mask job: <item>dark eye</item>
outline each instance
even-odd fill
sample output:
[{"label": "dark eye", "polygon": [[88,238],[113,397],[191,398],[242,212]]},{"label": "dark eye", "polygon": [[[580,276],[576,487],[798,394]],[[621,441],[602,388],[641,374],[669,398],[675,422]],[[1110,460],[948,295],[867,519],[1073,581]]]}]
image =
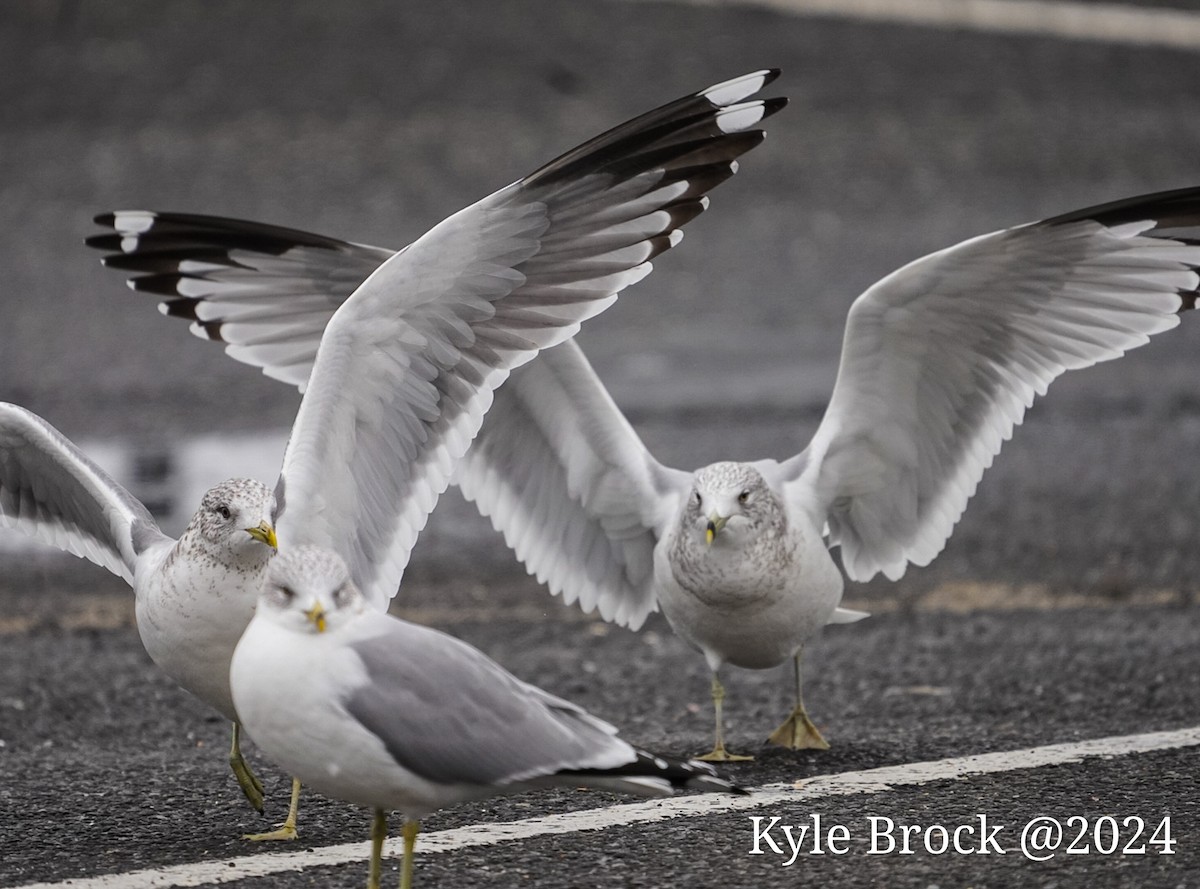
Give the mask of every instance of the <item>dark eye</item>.
[{"label": "dark eye", "polygon": [[694,501],[697,506],[702,506],[702,497],[699,491],[694,493]]},{"label": "dark eye", "polygon": [[231,517],[231,512],[228,506],[224,505],[220,505],[215,512],[224,520],[229,520]]},{"label": "dark eye", "polygon": [[294,592],[291,588],[281,585],[276,587],[280,600],[284,602],[290,602],[295,596]]},{"label": "dark eye", "polygon": [[744,504],[748,502],[750,497],[750,493],[747,489],[739,493],[738,502]]}]

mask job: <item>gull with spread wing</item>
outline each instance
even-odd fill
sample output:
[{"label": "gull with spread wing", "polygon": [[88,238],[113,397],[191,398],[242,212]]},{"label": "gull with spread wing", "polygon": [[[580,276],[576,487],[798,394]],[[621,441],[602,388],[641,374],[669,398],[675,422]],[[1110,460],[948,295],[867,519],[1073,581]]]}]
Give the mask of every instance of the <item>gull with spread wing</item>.
[{"label": "gull with spread wing", "polygon": [[[229,688],[229,659],[249,621],[284,519],[290,534],[339,552],[371,607],[383,612],[396,591],[411,547],[492,402],[493,392],[516,366],[577,333],[580,323],[611,305],[620,291],[650,273],[651,259],[680,241],[681,227],[707,207],[706,192],[734,173],[737,158],[763,141],[756,125],[786,102],[750,98],[778,74],[771,70],[755,72],[672,102],[603,134],[443,221],[399,254],[377,257],[368,273],[356,274],[353,294],[291,301],[284,323],[297,335],[280,334],[279,318],[268,312],[274,342],[262,354],[277,367],[303,366],[307,385],[274,491],[257,482],[233,480],[211,490],[179,542],[164,536],[144,507],[46,422],[19,407],[0,404],[0,525],[10,526],[111,569],[134,585],[139,633],[152,658],[184,687],[235,721],[235,766],[246,795],[261,808],[261,787],[239,760],[235,711]],[[253,328],[261,319],[252,267],[246,267],[237,323]],[[279,830],[255,838],[294,838],[298,785],[294,784],[288,819]],[[188,267],[212,268],[211,256],[180,261]],[[155,216],[142,215],[142,235],[157,227]],[[136,233],[118,239],[127,246],[140,240]]]},{"label": "gull with spread wing", "polygon": [[[703,652],[711,670],[715,720],[714,760],[733,760],[723,741],[721,665],[760,669],[793,661],[796,685],[794,710],[769,739],[790,748],[828,746],[804,710],[800,678],[801,647],[824,623],[855,620],[864,615],[838,607],[844,582],[828,548],[840,544],[843,569],[851,580],[902,576],[908,564],[927,565],[941,551],[985,470],[1038,394],[1063,372],[1114,358],[1178,323],[1177,313],[1194,305],[1199,257],[1200,187],[1130,198],[987,234],[918,259],[871,286],[850,308],[838,376],[826,414],[809,445],[790,460],[716,463],[690,474],[662,465],[646,450],[573,340],[546,352],[513,374],[456,474],[455,482],[500,531],[527,569],[556,594],[635,630],[659,607],[677,633]],[[309,366],[277,363],[269,347],[276,336],[314,345],[339,301],[389,251],[244,221],[138,212],[97,218],[118,231],[122,252],[105,258],[106,265],[134,272],[132,289],[165,295],[164,314],[193,319],[192,332],[225,345],[228,355],[303,387]],[[239,323],[241,299],[253,285],[254,325]],[[88,241],[104,250],[119,243],[109,234]],[[293,320],[293,304],[315,308]]]},{"label": "gull with spread wing", "polygon": [[0,525],[12,527],[59,548],[91,560],[124,578],[134,588],[136,624],[147,653],[170,678],[227,717],[234,724],[229,763],[246,797],[259,812],[263,811],[263,787],[241,754],[239,725],[230,693],[227,673],[230,656],[253,612],[265,568],[277,545],[273,522],[275,498],[271,490],[257,480],[231,479],[208,490],[178,541],[164,534],[145,507],[46,421],[19,406],[0,402]]}]

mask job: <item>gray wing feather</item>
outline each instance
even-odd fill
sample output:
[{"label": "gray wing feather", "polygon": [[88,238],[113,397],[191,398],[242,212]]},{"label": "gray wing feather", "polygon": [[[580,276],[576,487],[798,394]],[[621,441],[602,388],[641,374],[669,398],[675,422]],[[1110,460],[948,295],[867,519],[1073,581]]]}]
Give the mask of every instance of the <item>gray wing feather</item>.
[{"label": "gray wing feather", "polygon": [[96,222],[115,231],[87,238],[87,245],[105,251],[104,266],[129,273],[128,284],[133,291],[164,297],[158,306],[163,315],[187,321],[194,335],[224,345],[226,353],[238,361],[262,368],[264,374],[305,389],[323,330],[338,307],[393,251],[288,228],[215,216],[134,210],[96,216]]},{"label": "gray wing feather", "polygon": [[603,619],[637,629],[658,606],[655,594],[653,552],[675,503],[668,492],[686,484],[686,475],[660,465],[645,448],[573,340],[542,353],[538,360],[518,369],[500,389],[476,439],[458,467],[455,480],[464,494],[493,524],[531,573],[569,604],[577,601],[584,611],[598,609]]},{"label": "gray wing feather", "polygon": [[[317,520],[294,530],[290,518],[283,529],[344,553],[365,595],[380,606],[394,593],[417,533],[490,404],[492,389],[536,351],[573,334],[576,324],[607,306],[617,292],[650,272],[650,260],[680,241],[680,228],[707,207],[706,193],[735,172],[737,158],[763,139],[756,125],[783,106],[784,100],[750,100],[779,73],[768,69],[730,80],[648,112],[579,146],[521,180],[447,220],[399,254],[292,230],[219,218],[127,211],[96,218],[117,232],[88,239],[91,246],[114,252],[104,263],[133,272],[131,287],[169,296],[164,312],[192,320],[194,333],[228,342],[228,354],[303,387],[315,362],[324,367],[320,398],[307,398],[294,427],[279,491]],[[606,617],[636,626],[655,605],[645,586],[647,537],[630,524],[630,511],[598,512],[573,494],[554,498],[556,509],[571,513],[571,537],[587,546],[565,565],[546,565],[536,538],[527,564],[553,586],[584,576],[581,602],[595,600]],[[597,593],[598,578],[625,571],[629,581],[613,596]],[[478,485],[480,509],[486,512],[488,492]],[[354,297],[337,306],[360,281]],[[316,345],[326,332],[319,362]]]},{"label": "gray wing feather", "polygon": [[569,769],[612,768],[637,758],[632,748],[615,737],[616,729],[575,706],[517,679],[473,647],[443,633],[397,620],[386,620],[374,635],[350,645],[362,660],[369,682],[350,692],[344,703],[348,712],[377,737],[400,766],[431,781],[446,784],[505,785]]},{"label": "gray wing feather", "polygon": [[908,563],[925,566],[940,552],[985,471],[1035,399],[1062,373],[1118,357],[1178,323],[1177,312],[1194,307],[1200,280],[1200,242],[1193,235],[1200,222],[1200,189],[1192,188],[1134,198],[974,238],[912,262],[869,288],[850,309],[838,378],[825,416],[806,452],[784,464],[790,499],[817,521],[828,520],[831,543],[840,544],[844,568],[852,579],[866,581],[880,571],[892,579],[902,576]]},{"label": "gray wing feather", "polygon": [[145,507],[47,422],[21,407],[0,402],[0,523],[78,556],[85,557],[132,582],[138,555],[154,542],[166,539]]},{"label": "gray wing feather", "polygon": [[[382,607],[397,589],[415,539],[482,422],[495,391],[513,369],[577,333],[579,324],[611,305],[618,293],[650,272],[652,259],[683,237],[678,230],[706,207],[704,192],[734,173],[739,156],[761,143],[763,132],[751,128],[784,104],[776,100],[740,102],[774,75],[758,72],[672,104],[589,142],[522,180],[453,215],[379,267],[336,312],[326,328],[285,455],[283,472],[287,504],[280,513],[280,541],[326,545],[345,556],[356,581],[371,602]],[[737,97],[739,103],[725,107],[713,98]]]},{"label": "gray wing feather", "polygon": [[[658,539],[658,517],[647,514],[661,494],[653,476],[671,472],[655,462],[618,410],[577,345],[572,342],[558,346],[514,372],[500,389],[473,445],[457,468],[455,482],[502,534],[529,571],[565,601],[636,630],[657,607],[653,584],[653,551]],[[194,334],[226,345],[227,355],[263,369],[265,374],[306,387],[321,335],[337,308],[393,251],[237,219],[186,214],[121,211],[96,218],[117,233],[90,237],[88,245],[108,251],[104,265],[131,273],[128,284],[136,291],[168,295],[159,307],[165,315],[191,321]]]}]

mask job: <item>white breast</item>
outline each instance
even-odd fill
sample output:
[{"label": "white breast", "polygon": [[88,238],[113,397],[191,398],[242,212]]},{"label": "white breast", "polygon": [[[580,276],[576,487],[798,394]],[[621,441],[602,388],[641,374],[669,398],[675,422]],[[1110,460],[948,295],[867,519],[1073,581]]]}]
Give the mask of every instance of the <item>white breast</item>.
[{"label": "white breast", "polygon": [[711,546],[698,539],[686,540],[676,535],[687,535],[683,529],[663,539],[655,553],[655,574],[661,607],[676,633],[703,651],[712,670],[726,662],[743,668],[766,669],[786,661],[827,622],[841,598],[843,580],[819,535],[793,521],[785,534],[763,536],[739,546],[724,544],[719,535]]}]

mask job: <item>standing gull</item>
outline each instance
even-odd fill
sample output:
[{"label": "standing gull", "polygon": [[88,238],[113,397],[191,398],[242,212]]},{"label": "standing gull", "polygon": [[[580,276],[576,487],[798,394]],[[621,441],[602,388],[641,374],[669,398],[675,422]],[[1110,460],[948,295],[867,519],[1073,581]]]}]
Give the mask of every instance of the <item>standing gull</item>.
[{"label": "standing gull", "polygon": [[0,523],[95,562],[124,578],[134,588],[136,623],[147,653],[174,680],[234,723],[229,763],[246,797],[260,813],[263,809],[263,788],[240,753],[239,728],[227,677],[227,665],[244,627],[251,618],[265,568],[277,545],[272,521],[276,498],[263,483],[247,479],[230,479],[209,490],[178,541],[164,535],[146,508],[47,422],[21,407],[0,402]]},{"label": "standing gull", "polygon": [[[737,158],[763,141],[756,125],[786,104],[784,99],[750,99],[779,72],[757,71],[672,102],[590,140],[536,171],[444,220],[399,254],[375,255],[369,269],[355,268],[353,295],[291,299],[284,320],[257,299],[256,268],[252,263],[226,262],[207,249],[177,264],[193,272],[221,268],[233,284],[223,309],[238,320],[224,327],[246,338],[265,321],[269,340],[251,350],[286,377],[299,366],[308,382],[274,492],[255,482],[231,481],[209,493],[184,537],[174,544],[159,531],[146,510],[44,421],[15,406],[0,407],[0,521],[107,567],[135,585],[139,631],[150,655],[184,687],[235,720],[228,679],[232,652],[252,613],[282,516],[305,529],[306,541],[332,548],[343,557],[372,609],[387,610],[413,542],[492,401],[492,394],[514,368],[577,332],[581,322],[610,306],[620,291],[651,272],[651,259],[680,241],[681,227],[707,207],[706,192],[734,173]],[[163,227],[153,214],[125,215],[117,246],[132,250],[152,242]],[[294,838],[298,787],[294,785],[288,820],[263,838]],[[261,807],[261,789],[245,769],[241,786]]]},{"label": "standing gull", "polygon": [[[1038,394],[1063,372],[1117,357],[1178,323],[1177,312],[1194,307],[1200,251],[1193,229],[1200,223],[1200,187],[1127,199],[979,236],[912,262],[870,287],[850,307],[838,377],[825,415],[809,446],[788,461],[717,462],[691,474],[663,466],[647,451],[573,341],[555,348],[512,375],[455,479],[537,578],[566,600],[635,630],[659,606],[677,633],[703,652],[711,670],[716,729],[712,760],[732,759],[723,742],[721,665],[765,669],[793,660],[796,686],[794,710],[769,739],[790,748],[828,746],[804,711],[800,679],[801,645],[826,622],[852,620],[862,615],[837,608],[844,581],[827,549],[840,544],[844,571],[853,581],[902,576],[909,563],[924,567],[940,552],[985,470]],[[316,237],[235,220],[118,214],[100,219],[122,231],[137,228],[160,237],[130,243],[129,255],[105,258],[106,264],[128,269],[153,268],[155,277],[130,279],[133,289],[170,294],[165,313],[205,319],[192,331],[228,342],[227,353],[279,377],[270,356],[245,345],[226,296],[242,281],[225,266],[190,275],[186,257],[202,247],[258,268],[259,337],[275,329],[316,343],[324,320],[316,311],[297,325],[285,322],[297,293],[337,301],[345,291],[329,285],[330,275],[352,275],[386,250],[322,239],[323,250],[301,250]],[[303,382],[306,368],[290,366],[291,380]]]},{"label": "standing gull", "polygon": [[324,794],[374,810],[368,887],[378,889],[387,812],[398,809],[405,818],[401,888],[411,887],[414,846],[420,818],[437,809],[470,800],[550,786],[586,786],[650,796],[667,795],[680,788],[743,793],[701,762],[676,762],[638,750],[616,737],[616,729],[572,704],[517,679],[473,647],[443,633],[376,612],[364,600],[341,557],[329,549],[301,545],[286,547],[270,566],[259,607],[232,659],[231,682],[235,702],[249,735],[286,770]]}]

